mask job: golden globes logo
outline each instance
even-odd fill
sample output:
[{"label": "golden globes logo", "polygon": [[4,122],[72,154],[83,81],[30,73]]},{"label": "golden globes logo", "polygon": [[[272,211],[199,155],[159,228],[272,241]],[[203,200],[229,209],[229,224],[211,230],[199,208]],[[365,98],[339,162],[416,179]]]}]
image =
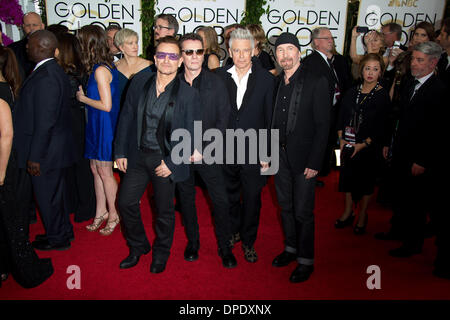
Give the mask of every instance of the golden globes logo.
[{"label": "golden globes logo", "polygon": [[418,0],[390,0],[389,4],[387,5],[390,7],[417,7],[417,4]]}]

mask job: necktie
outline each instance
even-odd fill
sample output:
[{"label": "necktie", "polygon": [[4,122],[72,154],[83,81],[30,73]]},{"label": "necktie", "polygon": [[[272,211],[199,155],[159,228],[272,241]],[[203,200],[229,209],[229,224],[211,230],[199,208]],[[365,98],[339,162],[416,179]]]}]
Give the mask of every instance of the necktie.
[{"label": "necktie", "polygon": [[339,88],[337,74],[335,70],[333,62],[334,62],[334,57],[330,58],[332,59],[327,59],[327,61],[331,70],[332,75],[335,82],[335,89],[333,101],[333,107],[337,102],[337,101],[339,98],[340,94],[340,90]]},{"label": "necktie", "polygon": [[415,79],[411,84],[410,88],[409,89],[409,100],[411,101],[415,93],[417,84],[421,83],[418,81],[420,80]]}]

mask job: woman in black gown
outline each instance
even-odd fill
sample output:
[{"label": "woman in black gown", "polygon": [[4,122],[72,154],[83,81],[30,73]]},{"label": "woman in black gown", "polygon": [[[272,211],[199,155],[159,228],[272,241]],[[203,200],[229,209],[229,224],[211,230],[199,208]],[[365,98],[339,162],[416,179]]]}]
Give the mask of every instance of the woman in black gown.
[{"label": "woman in black gown", "polygon": [[19,91],[20,83],[19,70],[15,56],[11,49],[0,46],[0,279],[0,284],[7,279],[9,272],[13,275],[16,281],[25,288],[31,288],[39,285],[52,275],[53,269],[50,259],[39,259],[29,241],[28,228],[24,227],[28,220],[20,214],[19,203],[17,197],[18,181],[17,177],[18,171],[16,165],[14,148],[12,144],[13,138],[13,105]]},{"label": "woman in black gown", "polygon": [[371,196],[374,192],[377,165],[382,153],[383,135],[385,118],[390,105],[389,92],[379,84],[384,68],[384,62],[380,55],[371,52],[361,59],[359,72],[362,79],[362,84],[352,88],[345,94],[342,101],[338,124],[338,134],[340,141],[340,146],[342,163],[339,181],[339,191],[345,193],[345,211],[335,223],[335,228],[341,228],[352,225],[355,215],[353,209],[358,203],[359,209],[359,217],[354,229],[354,234],[364,234],[367,223],[367,209]]}]

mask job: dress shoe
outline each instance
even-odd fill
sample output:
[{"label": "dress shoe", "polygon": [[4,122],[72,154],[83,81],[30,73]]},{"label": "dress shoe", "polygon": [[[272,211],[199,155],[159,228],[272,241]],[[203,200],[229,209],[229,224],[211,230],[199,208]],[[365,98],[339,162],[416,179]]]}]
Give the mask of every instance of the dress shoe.
[{"label": "dress shoe", "polygon": [[166,264],[165,262],[161,262],[155,261],[157,262],[152,262],[150,269],[150,272],[153,273],[160,273],[164,271],[166,266]]},{"label": "dress shoe", "polygon": [[389,240],[400,241],[401,239],[401,237],[397,234],[391,231],[387,232],[380,232],[375,234],[374,237],[379,240]]},{"label": "dress shoe", "polygon": [[233,268],[237,266],[237,261],[231,250],[226,250],[222,252],[223,251],[219,249],[219,256],[221,257],[223,266],[226,268]]},{"label": "dress shoe", "polygon": [[70,241],[62,242],[64,243],[54,244],[50,244],[47,239],[42,241],[34,241],[33,240],[32,245],[34,249],[44,251],[49,251],[53,250],[62,251],[69,249],[71,246]]},{"label": "dress shoe", "polygon": [[282,252],[282,253],[275,257],[275,258],[272,263],[272,266],[277,267],[282,267],[287,266],[292,262],[296,260],[296,254],[285,251]]},{"label": "dress shoe", "polygon": [[445,279],[449,279],[450,281],[450,268],[444,269],[445,268],[436,267],[432,272],[435,277],[443,278]]},{"label": "dress shoe", "polygon": [[309,265],[299,264],[296,268],[292,273],[290,277],[290,282],[295,283],[303,282],[309,279],[310,276],[314,270],[314,266],[313,265]]},{"label": "dress shoe", "polygon": [[344,220],[337,219],[335,222],[335,228],[340,229],[349,226],[353,225],[354,219],[355,219],[355,215],[352,211],[348,217]]},{"label": "dress shoe", "polygon": [[244,257],[247,262],[253,263],[257,262],[258,258],[256,251],[253,246],[249,247],[249,246],[243,244],[242,246],[244,253]]},{"label": "dress shoe", "polygon": [[389,255],[395,257],[409,257],[413,255],[418,254],[422,252],[422,249],[420,248],[405,246],[404,245],[400,247],[389,251]]},{"label": "dress shoe", "polygon": [[192,262],[197,260],[199,256],[198,255],[199,246],[198,242],[195,244],[188,242],[188,244],[184,252],[184,258],[187,262],[188,261]]},{"label": "dress shoe", "polygon": [[140,255],[133,255],[131,254],[125,258],[120,264],[120,269],[127,269],[136,266],[139,261],[140,257]]},{"label": "dress shoe", "polygon": [[[35,236],[35,240],[38,241],[47,241],[47,237],[46,234],[39,234]],[[68,238],[70,242],[74,241],[74,236],[72,233]]]}]

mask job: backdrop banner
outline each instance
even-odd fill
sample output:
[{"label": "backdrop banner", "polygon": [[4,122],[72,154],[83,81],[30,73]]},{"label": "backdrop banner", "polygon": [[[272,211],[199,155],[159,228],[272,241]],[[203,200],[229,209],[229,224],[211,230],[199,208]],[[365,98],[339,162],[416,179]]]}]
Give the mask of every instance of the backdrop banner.
[{"label": "backdrop banner", "polygon": [[436,30],[440,28],[442,18],[443,18],[446,1],[442,0],[361,0],[358,15],[358,26],[366,26],[370,29],[380,30],[382,26],[391,22],[395,22],[402,26],[403,31],[402,40],[402,44],[407,44],[416,25],[424,20],[434,25]]},{"label": "backdrop banner", "polygon": [[221,47],[220,57],[222,61],[227,56],[224,45],[223,31],[225,26],[238,23],[242,20],[245,9],[245,0],[159,0],[156,5],[155,9],[157,14],[171,14],[176,18],[180,26],[178,34],[183,35],[187,33],[194,32],[200,27],[205,26],[209,26],[214,28],[218,35],[218,40]]},{"label": "backdrop banner", "polygon": [[330,30],[335,40],[336,50],[342,54],[344,46],[346,27],[348,0],[269,0],[265,6],[265,10],[269,9],[267,14],[265,14],[260,18],[268,39],[269,49],[273,54],[273,46],[278,36],[283,32],[289,32],[294,34],[298,37],[303,57],[313,51],[310,44],[310,36],[313,29],[319,27],[328,27]]},{"label": "backdrop banner", "polygon": [[139,37],[139,54],[142,54],[142,26],[140,21],[141,0],[111,0],[106,2],[105,0],[91,0],[87,1],[71,0],[46,0],[47,25],[56,24],[62,24],[66,26],[71,30],[75,30],[80,28],[85,25],[92,24],[98,25],[105,28],[113,23],[122,27],[131,29],[138,33]]}]

